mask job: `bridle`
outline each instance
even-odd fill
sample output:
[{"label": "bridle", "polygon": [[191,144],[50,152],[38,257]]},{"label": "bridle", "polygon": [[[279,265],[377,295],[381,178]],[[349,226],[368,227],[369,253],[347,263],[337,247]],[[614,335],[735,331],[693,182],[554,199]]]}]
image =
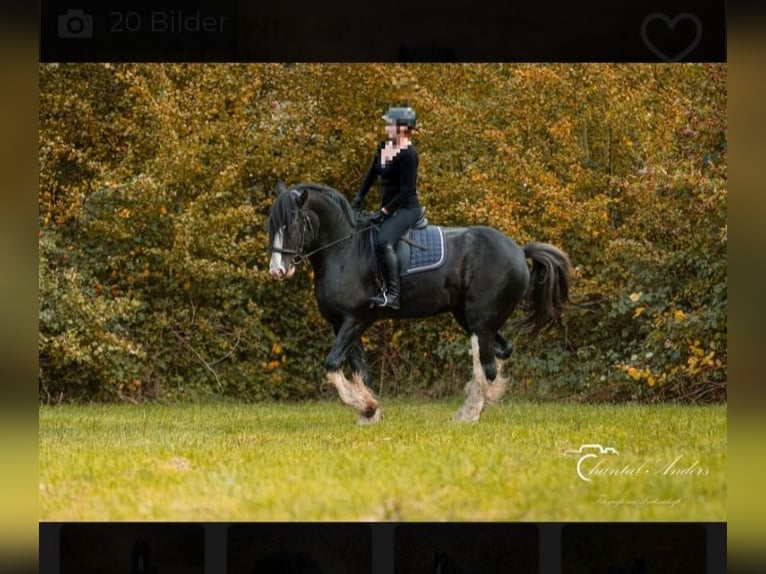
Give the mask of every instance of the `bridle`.
[{"label": "bridle", "polygon": [[[364,232],[372,228],[375,224],[370,224],[360,229],[356,229],[352,232],[306,253],[302,249],[304,242],[306,231],[310,229],[313,235],[314,230],[307,214],[301,209],[298,214],[301,216],[301,230],[299,236],[299,242],[301,249],[296,249],[279,248],[272,246],[270,251],[286,255],[292,255],[291,264],[296,267],[313,255],[345,241],[360,233]],[[282,231],[287,227],[284,225],[279,229]]]}]

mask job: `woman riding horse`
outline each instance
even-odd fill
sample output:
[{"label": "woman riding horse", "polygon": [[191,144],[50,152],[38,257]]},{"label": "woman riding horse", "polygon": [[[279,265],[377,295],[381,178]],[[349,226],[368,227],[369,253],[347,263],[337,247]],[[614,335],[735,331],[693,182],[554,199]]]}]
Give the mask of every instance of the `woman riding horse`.
[{"label": "woman riding horse", "polygon": [[411,138],[416,122],[416,113],[410,107],[391,107],[382,118],[387,122],[385,128],[388,138],[379,144],[369,169],[352,203],[352,207],[359,209],[366,195],[377,177],[380,177],[381,199],[381,208],[375,213],[373,220],[381,223],[377,239],[377,248],[384,268],[386,288],[370,299],[375,306],[400,309],[400,292],[399,263],[394,246],[407,229],[420,217],[422,209],[417,194],[417,181],[418,155]]},{"label": "woman riding horse", "polygon": [[[371,377],[366,362],[362,336],[374,322],[388,318],[424,318],[450,312],[470,338],[473,363],[473,376],[466,401],[454,418],[463,421],[477,421],[485,408],[499,400],[505,391],[507,379],[500,375],[503,364],[511,355],[512,346],[500,331],[519,303],[526,312],[521,324],[535,332],[559,323],[568,294],[571,265],[566,253],[551,245],[535,242],[521,246],[498,230],[487,226],[443,228],[443,241],[432,249],[442,250],[441,264],[424,272],[403,276],[404,291],[397,312],[389,306],[370,308],[368,293],[375,291],[377,272],[370,244],[370,229],[366,219],[358,218],[343,193],[326,186],[310,183],[297,184],[289,189],[279,181],[275,201],[269,213],[268,226],[271,257],[269,272],[274,279],[283,280],[292,276],[298,263],[308,260],[314,272],[314,293],[320,314],[333,326],[335,340],[325,360],[326,378],[337,388],[340,398],[360,415],[359,423],[378,422],[381,416],[378,401],[370,391]],[[347,360],[352,369],[352,380],[345,379],[343,367]]]}]

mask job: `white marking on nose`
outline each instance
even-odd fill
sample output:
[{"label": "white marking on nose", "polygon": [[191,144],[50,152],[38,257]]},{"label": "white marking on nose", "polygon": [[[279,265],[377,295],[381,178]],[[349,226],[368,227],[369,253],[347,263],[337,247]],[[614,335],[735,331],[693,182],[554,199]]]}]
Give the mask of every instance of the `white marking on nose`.
[{"label": "white marking on nose", "polygon": [[284,278],[286,271],[283,254],[279,251],[282,249],[283,241],[283,233],[281,229],[276,232],[273,243],[272,249],[273,249],[269,268],[271,276],[276,279],[280,279]]}]

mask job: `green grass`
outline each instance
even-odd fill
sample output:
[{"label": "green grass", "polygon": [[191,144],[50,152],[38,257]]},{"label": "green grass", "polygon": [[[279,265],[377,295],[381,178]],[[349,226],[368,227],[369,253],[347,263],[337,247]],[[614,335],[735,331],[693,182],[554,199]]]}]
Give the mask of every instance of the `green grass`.
[{"label": "green grass", "polygon": [[[383,400],[384,419],[378,425],[355,426],[352,411],[334,402],[309,402],[298,404],[240,404],[39,407],[39,495],[41,521],[384,521],[564,521],[599,520],[726,521],[726,407],[569,405],[508,402],[489,409],[478,424],[455,424],[449,419],[460,403],[456,401]],[[576,475],[576,457],[563,452],[589,442],[615,447],[620,454],[599,457],[613,469],[644,467],[637,475],[595,476],[587,483]],[[707,471],[705,475],[663,475],[665,468],[680,455],[676,468],[694,466]]]}]

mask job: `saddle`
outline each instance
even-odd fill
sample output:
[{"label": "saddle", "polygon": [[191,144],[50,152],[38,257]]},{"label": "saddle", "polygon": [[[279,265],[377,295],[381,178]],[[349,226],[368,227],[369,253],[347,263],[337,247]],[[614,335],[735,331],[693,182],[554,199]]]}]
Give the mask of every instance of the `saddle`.
[{"label": "saddle", "polygon": [[[399,263],[399,275],[404,276],[419,272],[436,269],[444,263],[445,253],[443,230],[440,226],[431,226],[425,216],[426,208],[422,206],[420,216],[401,237],[395,245],[395,249]],[[371,245],[376,259],[379,274],[382,278],[382,271],[376,248],[377,229],[371,234]]]}]

